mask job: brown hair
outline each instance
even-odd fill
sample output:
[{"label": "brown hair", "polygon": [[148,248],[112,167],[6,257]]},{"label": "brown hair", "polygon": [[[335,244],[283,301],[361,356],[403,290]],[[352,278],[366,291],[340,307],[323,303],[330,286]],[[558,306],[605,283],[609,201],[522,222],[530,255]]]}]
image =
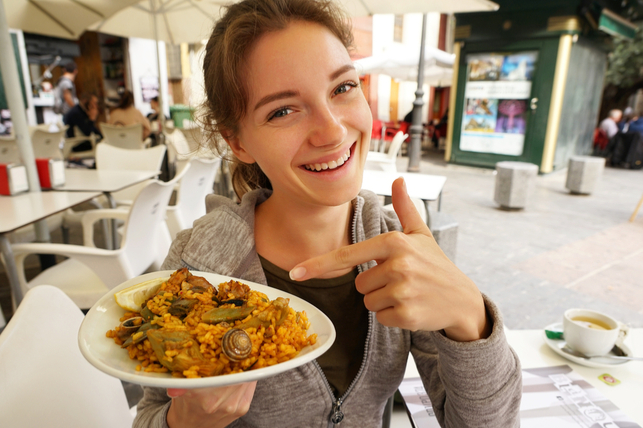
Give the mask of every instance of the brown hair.
[{"label": "brown hair", "polygon": [[[246,54],[255,41],[268,32],[283,30],[293,21],[313,22],[325,27],[335,35],[347,49],[352,47],[353,39],[349,19],[331,0],[246,0],[229,6],[224,16],[216,24],[206,47],[203,67],[206,98],[200,119],[206,134],[206,141],[210,141],[213,149],[223,157],[227,156],[227,148],[221,141],[222,133],[233,136],[238,132],[239,121],[244,117],[249,99],[247,86],[241,77]],[[259,188],[272,188],[269,180],[257,164],[245,164],[233,156],[227,159],[232,162],[232,181],[235,192],[240,199],[248,191]]]},{"label": "brown hair", "polygon": [[134,97],[131,91],[124,89],[120,97],[119,101],[116,107],[115,108],[121,109],[125,109],[129,107],[134,104]]}]

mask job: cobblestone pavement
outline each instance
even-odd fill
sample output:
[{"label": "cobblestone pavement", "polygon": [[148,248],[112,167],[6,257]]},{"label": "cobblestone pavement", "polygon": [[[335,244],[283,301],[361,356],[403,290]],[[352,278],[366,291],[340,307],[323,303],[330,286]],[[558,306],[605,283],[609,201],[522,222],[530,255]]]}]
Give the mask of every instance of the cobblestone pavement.
[{"label": "cobblestone pavement", "polygon": [[[534,190],[525,209],[517,211],[507,211],[499,208],[493,199],[495,180],[494,170],[447,164],[442,160],[443,152],[425,152],[420,167],[422,173],[442,175],[447,177],[442,197],[442,211],[452,216],[459,223],[456,263],[460,269],[474,280],[480,289],[491,297],[501,308],[507,327],[514,329],[537,329],[560,320],[565,309],[573,307],[591,308],[611,314],[634,327],[643,327],[643,209],[633,223],[628,221],[643,193],[643,170],[606,169],[594,192],[589,196],[574,195],[565,189],[566,169],[537,177]],[[401,156],[398,160],[398,171],[405,171],[409,160]]]}]

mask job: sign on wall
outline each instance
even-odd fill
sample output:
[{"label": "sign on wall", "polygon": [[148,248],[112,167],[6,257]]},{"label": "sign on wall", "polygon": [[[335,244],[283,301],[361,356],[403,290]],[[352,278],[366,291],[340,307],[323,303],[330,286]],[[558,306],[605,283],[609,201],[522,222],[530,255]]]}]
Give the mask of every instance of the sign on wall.
[{"label": "sign on wall", "polygon": [[526,51],[508,54],[487,53],[466,55],[467,68],[463,117],[460,144],[460,150],[466,151],[520,156],[523,152],[532,83],[538,51]]}]

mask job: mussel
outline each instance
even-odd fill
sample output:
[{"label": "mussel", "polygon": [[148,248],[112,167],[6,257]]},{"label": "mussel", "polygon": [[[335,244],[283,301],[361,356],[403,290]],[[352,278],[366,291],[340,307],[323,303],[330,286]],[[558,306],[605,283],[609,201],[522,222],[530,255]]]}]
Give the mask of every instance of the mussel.
[{"label": "mussel", "polygon": [[243,329],[233,328],[226,332],[222,339],[222,348],[223,352],[231,361],[238,362],[248,357],[252,350],[252,342],[248,334]]},{"label": "mussel", "polygon": [[120,339],[123,340],[129,337],[137,331],[138,331],[141,326],[144,322],[143,317],[132,317],[122,322],[119,326],[119,330],[117,334]]},{"label": "mussel", "polygon": [[157,329],[161,327],[156,324],[152,324],[151,321],[143,324],[134,332],[129,336],[121,346],[122,348],[126,348],[130,345],[139,343],[143,341],[147,338],[147,331],[153,329]]}]

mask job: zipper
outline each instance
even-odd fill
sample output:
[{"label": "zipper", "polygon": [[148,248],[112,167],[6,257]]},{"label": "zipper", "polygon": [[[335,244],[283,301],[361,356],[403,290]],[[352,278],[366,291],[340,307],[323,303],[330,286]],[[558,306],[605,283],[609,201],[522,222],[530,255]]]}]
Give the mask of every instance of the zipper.
[{"label": "zipper", "polygon": [[[317,360],[313,360],[313,364],[321,376],[324,383],[333,403],[332,412],[330,418],[330,422],[335,426],[339,425],[344,418],[344,414],[341,408],[342,405],[356,384],[358,379],[361,377],[364,371],[367,359],[369,346],[373,327],[373,314],[369,312],[368,323],[368,328],[365,343],[362,363],[358,372],[346,391],[340,398],[336,398],[328,381]],[[356,243],[357,213],[359,206],[359,198],[354,211],[352,222],[352,244]],[[358,265],[357,267],[359,274],[363,272],[361,265]]]}]

